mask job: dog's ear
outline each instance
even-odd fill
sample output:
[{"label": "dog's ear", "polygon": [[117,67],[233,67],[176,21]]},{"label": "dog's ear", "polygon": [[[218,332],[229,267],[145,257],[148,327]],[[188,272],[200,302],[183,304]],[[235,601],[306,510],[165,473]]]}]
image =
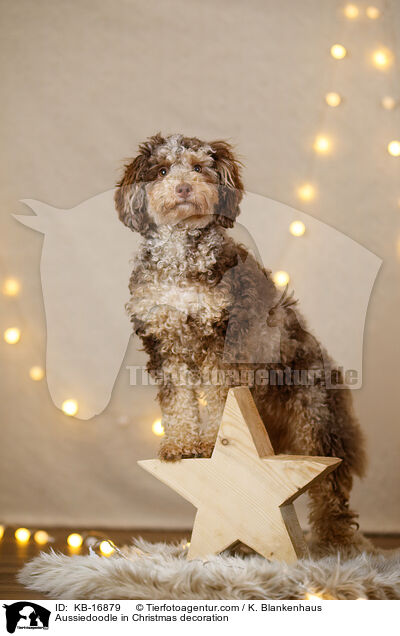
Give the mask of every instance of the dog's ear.
[{"label": "dog's ear", "polygon": [[149,167],[149,157],[150,153],[147,146],[144,145],[139,147],[140,153],[138,156],[125,166],[125,171],[123,177],[118,183],[114,196],[115,204],[120,220],[131,229],[145,235],[150,227],[151,223],[147,210],[147,197],[145,188],[146,178],[146,174]]},{"label": "dog's ear", "polygon": [[239,205],[243,195],[244,189],[241,177],[241,163],[235,156],[231,145],[225,141],[220,140],[210,143],[212,154],[215,164],[215,169],[219,177],[219,200],[214,213],[218,223],[224,227],[232,227],[236,218],[240,211]]}]

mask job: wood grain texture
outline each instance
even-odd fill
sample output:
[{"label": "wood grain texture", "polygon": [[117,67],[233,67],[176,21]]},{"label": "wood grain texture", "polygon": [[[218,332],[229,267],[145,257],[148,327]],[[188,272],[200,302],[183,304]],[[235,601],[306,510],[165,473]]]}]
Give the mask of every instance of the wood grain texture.
[{"label": "wood grain texture", "polygon": [[292,503],[304,491],[334,469],[342,461],[336,458],[283,455],[274,455],[271,443],[248,388],[240,387],[229,391],[214,451],[210,459],[185,459],[174,463],[157,460],[139,461],[139,465],[193,504],[198,510],[194,524],[188,558],[205,558],[209,555],[218,553],[240,541],[267,558],[292,562],[306,554],[306,544]]}]

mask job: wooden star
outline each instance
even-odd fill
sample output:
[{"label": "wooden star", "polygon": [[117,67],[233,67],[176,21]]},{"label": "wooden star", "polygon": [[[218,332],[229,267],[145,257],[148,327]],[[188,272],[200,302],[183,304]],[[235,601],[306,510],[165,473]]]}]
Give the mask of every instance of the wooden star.
[{"label": "wooden star", "polygon": [[307,554],[306,544],[292,502],[308,488],[337,467],[342,460],[330,457],[275,455],[267,432],[248,388],[240,386],[229,391],[215,447],[211,458],[184,459],[177,462],[166,462],[154,459],[139,461],[139,465],[193,504],[198,510],[195,520],[187,559],[203,558],[220,552],[240,541],[267,558],[292,562]]}]

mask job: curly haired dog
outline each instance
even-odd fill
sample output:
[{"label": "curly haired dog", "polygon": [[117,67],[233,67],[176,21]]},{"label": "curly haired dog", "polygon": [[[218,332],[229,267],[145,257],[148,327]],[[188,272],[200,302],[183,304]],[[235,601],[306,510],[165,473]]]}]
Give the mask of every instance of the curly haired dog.
[{"label": "curly haired dog", "polygon": [[[206,142],[178,135],[165,137],[157,134],[141,145],[137,156],[128,164],[115,192],[116,208],[122,223],[144,236],[130,280],[131,299],[127,307],[135,331],[140,337],[149,356],[148,370],[161,379],[159,397],[165,431],[159,455],[163,460],[178,460],[185,457],[209,457],[213,449],[228,389],[235,384],[248,384],[276,452],[340,457],[343,461],[338,468],[310,491],[311,506],[310,519],[317,541],[324,544],[366,547],[366,540],[356,532],[355,514],[347,505],[354,475],[363,475],[365,460],[362,434],[352,409],[349,389],[327,386],[326,374],[340,382],[340,373],[315,338],[308,333],[292,297],[277,291],[269,271],[263,269],[243,245],[236,243],[227,233],[239,213],[239,205],[244,191],[238,162],[229,144],[224,141]],[[207,419],[200,414],[199,399],[205,395],[207,403]],[[224,381],[209,381],[217,375]]]}]

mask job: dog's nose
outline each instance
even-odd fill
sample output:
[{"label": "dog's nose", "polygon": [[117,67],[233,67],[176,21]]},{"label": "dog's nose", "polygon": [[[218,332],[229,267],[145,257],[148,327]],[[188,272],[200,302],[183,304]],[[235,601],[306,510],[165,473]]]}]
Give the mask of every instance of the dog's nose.
[{"label": "dog's nose", "polygon": [[191,185],[185,182],[181,182],[183,183],[179,183],[176,187],[176,192],[180,198],[187,198],[190,194],[192,190],[192,189]]}]

